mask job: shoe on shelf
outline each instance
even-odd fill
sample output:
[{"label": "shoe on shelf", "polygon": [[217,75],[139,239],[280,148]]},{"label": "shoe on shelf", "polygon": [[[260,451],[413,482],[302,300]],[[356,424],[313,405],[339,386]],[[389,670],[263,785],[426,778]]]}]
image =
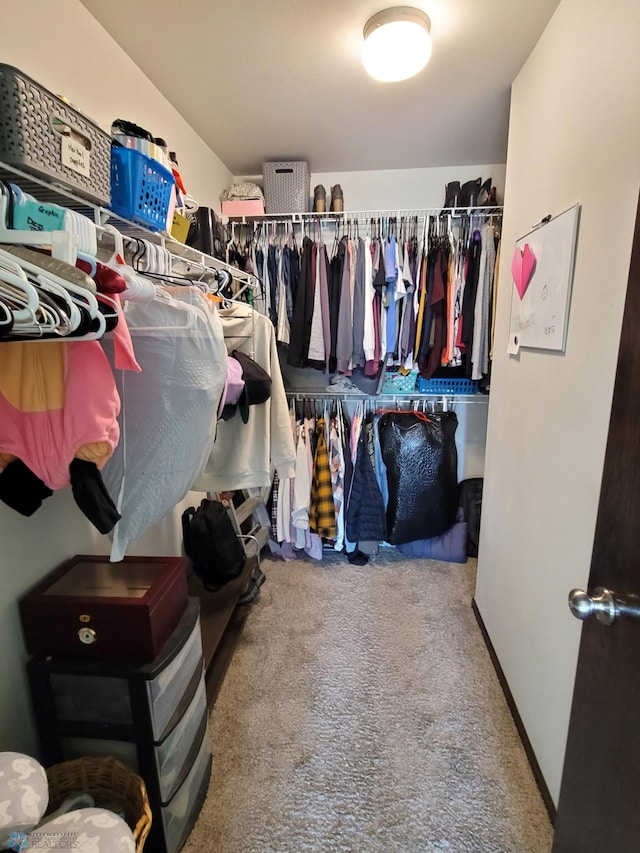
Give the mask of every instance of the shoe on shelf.
[{"label": "shoe on shelf", "polygon": [[461,186],[459,181],[453,181],[446,185],[445,186],[445,197],[444,208],[454,208],[458,206],[458,200],[460,193]]},{"label": "shoe on shelf", "polygon": [[326,188],[322,185],[317,185],[314,190],[314,199],[313,212],[317,212],[322,213],[326,212]]},{"label": "shoe on shelf", "polygon": [[337,184],[331,188],[331,212],[342,212],[344,209],[344,205],[343,192],[340,184]]}]

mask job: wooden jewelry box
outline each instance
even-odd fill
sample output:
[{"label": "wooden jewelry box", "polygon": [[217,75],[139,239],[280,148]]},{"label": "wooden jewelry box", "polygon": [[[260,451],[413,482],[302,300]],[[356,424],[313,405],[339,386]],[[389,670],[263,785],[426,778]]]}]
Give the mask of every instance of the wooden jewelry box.
[{"label": "wooden jewelry box", "polygon": [[78,555],[67,561],[47,576],[18,602],[26,648],[31,655],[87,660],[119,660],[143,664],[155,659],[185,610],[188,598],[186,568],[182,559],[177,557],[126,557],[122,562],[111,563],[107,557]]}]

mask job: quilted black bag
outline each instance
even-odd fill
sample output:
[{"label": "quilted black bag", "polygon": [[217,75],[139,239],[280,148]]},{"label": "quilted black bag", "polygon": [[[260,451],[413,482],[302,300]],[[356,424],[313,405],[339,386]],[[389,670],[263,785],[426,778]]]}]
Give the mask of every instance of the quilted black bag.
[{"label": "quilted black bag", "polygon": [[440,536],[454,524],[458,507],[457,452],[455,441],[457,417],[453,411],[425,415],[419,412],[394,412],[383,414],[378,422],[382,456],[386,467],[389,496],[387,511],[388,543],[396,545]]},{"label": "quilted black bag", "polygon": [[245,561],[244,549],[233,528],[232,523],[223,505],[219,501],[203,499],[198,509],[191,507],[185,510],[182,516],[184,550],[192,562],[194,572],[208,590],[215,591],[240,575]]}]

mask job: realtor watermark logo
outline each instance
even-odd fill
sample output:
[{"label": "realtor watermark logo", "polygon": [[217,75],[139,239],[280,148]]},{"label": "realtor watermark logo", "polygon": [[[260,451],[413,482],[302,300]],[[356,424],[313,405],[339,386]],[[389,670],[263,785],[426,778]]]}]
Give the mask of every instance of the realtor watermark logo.
[{"label": "realtor watermark logo", "polygon": [[77,837],[74,833],[44,833],[32,832],[29,836],[23,832],[12,832],[7,840],[7,845],[9,850],[18,852],[25,850],[45,849],[50,850],[68,850],[78,848]]}]

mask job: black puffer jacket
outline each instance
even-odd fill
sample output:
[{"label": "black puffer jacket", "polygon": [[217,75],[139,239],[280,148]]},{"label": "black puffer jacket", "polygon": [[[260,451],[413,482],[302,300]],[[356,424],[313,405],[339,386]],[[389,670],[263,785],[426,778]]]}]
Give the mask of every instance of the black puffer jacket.
[{"label": "black puffer jacket", "polygon": [[371,425],[363,423],[359,439],[352,483],[346,510],[346,530],[347,538],[354,543],[366,541],[384,541],[386,537],[386,518],[384,505],[369,453],[367,431]]}]

